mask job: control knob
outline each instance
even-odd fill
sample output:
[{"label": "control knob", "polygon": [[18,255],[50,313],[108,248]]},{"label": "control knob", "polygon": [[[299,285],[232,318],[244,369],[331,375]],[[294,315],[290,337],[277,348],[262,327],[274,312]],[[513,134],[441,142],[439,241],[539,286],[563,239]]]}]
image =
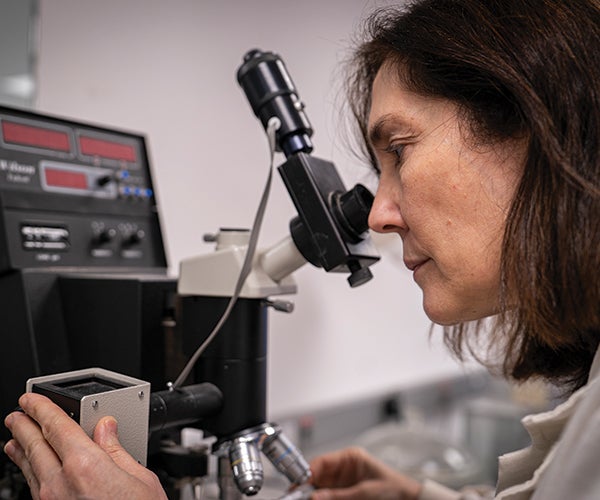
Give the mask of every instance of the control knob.
[{"label": "control knob", "polygon": [[132,231],[126,235],[123,241],[123,246],[129,246],[137,244],[141,242],[145,237],[145,233],[143,229],[137,229]]},{"label": "control knob", "polygon": [[112,181],[113,181],[113,175],[109,174],[96,178],[96,182],[98,186],[99,187],[103,187],[105,186]]},{"label": "control knob", "polygon": [[117,231],[113,228],[102,228],[96,235],[95,239],[98,244],[103,244],[111,242],[115,238]]}]

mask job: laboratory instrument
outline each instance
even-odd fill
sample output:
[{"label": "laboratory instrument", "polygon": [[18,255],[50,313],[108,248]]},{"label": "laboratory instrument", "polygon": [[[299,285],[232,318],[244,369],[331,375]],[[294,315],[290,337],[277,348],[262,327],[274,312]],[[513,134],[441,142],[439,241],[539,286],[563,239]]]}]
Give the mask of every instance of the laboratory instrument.
[{"label": "laboratory instrument", "polygon": [[[216,251],[181,261],[178,278],[168,277],[158,204],[155,197],[145,138],[139,134],[7,107],[0,107],[0,311],[3,347],[10,354],[0,366],[0,408],[4,415],[13,409],[29,378],[38,379],[27,389],[36,390],[59,374],[60,390],[69,392],[73,375],[96,367],[150,384],[147,465],[158,474],[170,498],[177,498],[186,479],[195,483],[208,475],[208,453],[217,457],[220,498],[231,500],[258,493],[263,482],[262,454],[293,484],[304,485],[311,474],[306,461],[276,423],[268,422],[266,409],[268,308],[291,311],[291,304],[271,297],[297,291],[292,272],[308,262],[329,272],[346,273],[352,288],[366,283],[372,276],[369,267],[380,259],[371,243],[366,222],[373,195],[361,185],[346,190],[333,163],[313,156],[312,129],[296,89],[280,56],[254,49],[246,54],[236,76],[253,110],[267,130],[277,118],[275,148],[287,157],[277,169],[299,214],[290,221],[289,235],[267,250],[259,250],[238,292],[234,292],[253,234],[245,230],[222,228],[207,238],[216,242]],[[123,389],[104,382],[124,379],[97,373],[82,395],[71,397],[71,402],[101,405],[99,394],[109,397]],[[214,439],[210,446],[191,448],[181,446],[180,437],[183,426],[196,426]],[[206,347],[184,379],[172,384],[202,342]],[[7,430],[1,429],[0,440],[8,439]],[[7,462],[5,477],[14,476]],[[214,326],[224,320],[213,339]],[[113,388],[94,393],[102,385]]]}]

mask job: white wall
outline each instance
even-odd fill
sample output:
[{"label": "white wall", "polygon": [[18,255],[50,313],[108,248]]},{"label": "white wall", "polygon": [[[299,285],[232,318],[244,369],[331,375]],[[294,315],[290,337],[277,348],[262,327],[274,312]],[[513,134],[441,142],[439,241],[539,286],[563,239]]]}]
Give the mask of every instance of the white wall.
[{"label": "white wall", "polygon": [[[256,47],[281,53],[300,93],[314,128],[315,155],[335,161],[348,186],[368,178],[368,170],[356,162],[340,140],[336,83],[338,63],[346,54],[351,34],[374,3],[363,0],[251,0],[227,1],[173,0],[41,0],[38,110],[144,133],[148,141],[170,264],[174,273],[181,258],[211,251],[201,236],[222,226],[249,227],[266,177],[268,155],[265,136],[236,82],[235,73],[246,50]],[[440,345],[440,334],[428,341],[429,322],[420,309],[421,294],[402,264],[400,238],[375,238],[384,259],[372,268],[375,279],[359,289],[350,290],[343,275],[328,275],[307,265],[295,274],[299,287],[294,314],[271,313],[269,398],[271,415],[278,416],[330,405],[451,374],[460,370]],[[295,211],[277,175],[260,243],[266,247],[287,234],[287,224]]]}]

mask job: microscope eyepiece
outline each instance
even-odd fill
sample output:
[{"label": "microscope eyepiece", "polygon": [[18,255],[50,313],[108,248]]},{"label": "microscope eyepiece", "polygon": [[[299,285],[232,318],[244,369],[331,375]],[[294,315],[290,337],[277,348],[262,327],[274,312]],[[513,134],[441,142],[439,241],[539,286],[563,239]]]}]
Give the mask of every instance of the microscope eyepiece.
[{"label": "microscope eyepiece", "polygon": [[281,121],[281,125],[277,132],[277,148],[288,157],[299,152],[311,153],[313,146],[310,138],[313,132],[311,125],[304,111],[304,106],[281,58],[275,53],[253,49],[245,54],[243,63],[237,73],[237,80],[244,91],[255,115],[259,118],[266,131],[270,117],[277,117]]},{"label": "microscope eyepiece", "polygon": [[344,193],[336,192],[332,193],[330,201],[332,211],[340,228],[343,232],[346,240],[353,243],[357,243],[363,239],[363,233],[368,230],[368,218],[373,202],[374,198],[371,192],[361,184],[357,184],[350,190]]},{"label": "microscope eyepiece", "polygon": [[294,245],[305,260],[330,272],[350,272],[349,283],[352,287],[360,286],[370,280],[372,275],[368,267],[380,259],[368,238],[368,217],[373,200],[372,194],[361,184],[347,192],[333,163],[311,156],[312,146],[310,139],[313,132],[295,87],[280,56],[274,53],[254,49],[247,52],[237,74],[237,78],[254,112],[267,131],[272,118],[276,117],[280,123],[275,139],[277,149],[286,155],[287,161],[277,168],[298,211],[298,216],[290,221],[290,231]]}]

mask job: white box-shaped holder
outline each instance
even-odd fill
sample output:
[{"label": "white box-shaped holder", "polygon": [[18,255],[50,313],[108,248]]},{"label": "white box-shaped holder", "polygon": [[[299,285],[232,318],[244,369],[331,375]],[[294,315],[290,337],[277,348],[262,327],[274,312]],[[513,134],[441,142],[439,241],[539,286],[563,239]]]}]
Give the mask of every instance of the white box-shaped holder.
[{"label": "white box-shaped holder", "polygon": [[148,432],[151,383],[131,377],[100,368],[85,369],[32,378],[26,382],[26,391],[43,394],[51,399],[78,423],[91,438],[96,425],[103,416],[112,416],[117,420],[119,440],[125,449],[142,465],[146,465],[148,440]]}]

